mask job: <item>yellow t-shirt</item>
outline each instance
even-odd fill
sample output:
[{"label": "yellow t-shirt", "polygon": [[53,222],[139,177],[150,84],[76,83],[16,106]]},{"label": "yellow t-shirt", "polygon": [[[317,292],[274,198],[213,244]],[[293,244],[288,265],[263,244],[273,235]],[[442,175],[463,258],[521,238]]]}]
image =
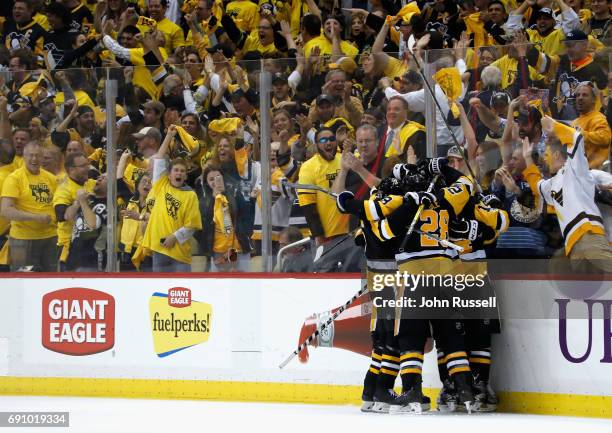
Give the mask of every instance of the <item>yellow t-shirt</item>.
[{"label": "yellow t-shirt", "polygon": [[52,204],[54,194],[57,188],[55,175],[41,168],[40,174],[31,174],[26,167],[22,167],[7,176],[4,182],[2,190],[2,198],[8,197],[15,199],[15,206],[17,210],[38,214],[48,214],[53,221],[48,224],[35,221],[12,221],[9,234],[11,238],[31,240],[44,239],[56,236],[55,216]]},{"label": "yellow t-shirt", "polygon": [[[518,60],[510,58],[507,54],[499,59],[493,62],[492,65],[497,67],[500,69],[502,77],[501,88],[504,89],[513,84],[517,76]],[[529,72],[531,80],[543,80],[545,77],[537,72],[533,67],[529,66]]]},{"label": "yellow t-shirt", "polygon": [[[1,193],[4,182],[6,178],[14,169],[9,165],[6,166],[0,167],[0,193]],[[10,221],[7,219],[0,216],[0,236],[5,234],[8,230],[10,226]]]},{"label": "yellow t-shirt", "polygon": [[269,54],[277,52],[274,42],[264,46],[260,41],[258,31],[253,31],[255,32],[250,33],[246,40],[241,52],[246,53],[252,51],[257,51],[263,54]]},{"label": "yellow t-shirt", "polygon": [[242,32],[250,32],[257,29],[259,22],[259,8],[257,4],[247,0],[239,0],[230,2],[226,6],[226,13],[236,21],[236,25]]},{"label": "yellow t-shirt", "polygon": [[[320,57],[328,57],[332,55],[333,49],[332,43],[323,35],[321,35],[315,38],[314,38],[307,42],[304,46],[304,51],[305,57],[310,57],[311,53],[315,46],[318,46],[320,50]],[[341,41],[340,48],[343,54],[350,57],[355,57],[359,52],[358,48],[351,44],[345,41]]]},{"label": "yellow t-shirt", "polygon": [[[90,193],[92,192],[96,182],[94,179],[88,179],[83,186],[68,177],[63,183],[59,184],[53,198],[53,206],[54,208],[59,205],[64,205],[69,206],[73,204],[76,199],[77,190],[85,188]],[[58,221],[57,225],[58,245],[69,245],[71,240],[74,221]]]},{"label": "yellow t-shirt", "polygon": [[191,246],[188,241],[181,244],[177,241],[172,248],[167,248],[161,245],[161,239],[173,234],[182,227],[190,228],[198,230],[202,228],[202,222],[196,194],[191,188],[178,189],[172,186],[167,175],[162,175],[154,184],[147,198],[154,198],[155,202],[142,242],[143,247],[167,256],[184,263],[191,263]]},{"label": "yellow t-shirt", "polygon": [[136,164],[133,162],[128,163],[124,173],[123,180],[130,190],[131,192],[135,192],[136,186],[136,182],[137,178],[147,171],[146,165],[143,168],[142,164],[138,164],[138,162],[143,162],[143,160],[135,160]]},{"label": "yellow t-shirt", "polygon": [[[316,204],[317,209],[324,232],[324,236],[327,237],[348,233],[348,215],[343,214],[337,209],[335,201],[332,197],[322,192],[309,190],[298,190],[298,197],[300,206],[312,204]],[[328,161],[322,158],[318,152],[301,166],[298,183],[316,185],[329,190],[332,186],[335,179],[340,169],[341,154],[337,154],[332,161]]]},{"label": "yellow t-shirt", "polygon": [[165,37],[165,50],[171,54],[177,48],[185,45],[185,42],[183,30],[176,24],[166,18],[165,18],[157,23],[156,29],[161,31]]},{"label": "yellow t-shirt", "polygon": [[388,62],[383,72],[384,76],[388,77],[392,79],[396,77],[401,77],[407,72],[408,68],[408,64],[396,58],[389,56],[388,58]]},{"label": "yellow t-shirt", "polygon": [[533,29],[527,29],[527,33],[529,34],[529,42],[539,44],[535,46],[549,56],[561,55],[565,53],[565,48],[562,42],[564,40],[565,36],[562,29],[553,30],[550,34],[544,37],[539,34],[537,30]]}]

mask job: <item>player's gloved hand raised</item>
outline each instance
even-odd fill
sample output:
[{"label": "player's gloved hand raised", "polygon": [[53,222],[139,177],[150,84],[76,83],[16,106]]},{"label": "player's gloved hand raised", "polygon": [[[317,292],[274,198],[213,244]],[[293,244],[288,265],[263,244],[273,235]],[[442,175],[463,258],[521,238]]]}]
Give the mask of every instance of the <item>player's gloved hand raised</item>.
[{"label": "player's gloved hand raised", "polygon": [[479,196],[480,201],[485,205],[492,208],[499,209],[501,208],[502,204],[501,200],[494,194],[491,194],[485,195],[481,193]]},{"label": "player's gloved hand raised", "polygon": [[459,220],[452,220],[449,225],[449,238],[452,240],[468,240],[473,241],[477,239],[479,235],[478,226],[478,221],[474,220],[469,220],[461,219]]},{"label": "player's gloved hand raised", "polygon": [[347,202],[355,197],[353,193],[349,191],[344,191],[340,193],[339,193],[336,199],[336,203],[338,208],[341,212],[346,213],[346,206]]},{"label": "player's gloved hand raised", "polygon": [[439,157],[437,158],[427,158],[420,161],[417,166],[420,171],[427,174],[428,176],[432,176],[441,174],[441,171],[444,166],[448,165],[448,158]]},{"label": "player's gloved hand raised", "polygon": [[408,203],[410,202],[416,204],[417,206],[422,205],[426,208],[438,206],[437,197],[433,193],[425,192],[409,192],[404,195],[404,203]]},{"label": "player's gloved hand raised", "polygon": [[393,169],[393,177],[398,180],[402,180],[407,176],[416,172],[417,170],[417,166],[413,164],[396,164]]}]

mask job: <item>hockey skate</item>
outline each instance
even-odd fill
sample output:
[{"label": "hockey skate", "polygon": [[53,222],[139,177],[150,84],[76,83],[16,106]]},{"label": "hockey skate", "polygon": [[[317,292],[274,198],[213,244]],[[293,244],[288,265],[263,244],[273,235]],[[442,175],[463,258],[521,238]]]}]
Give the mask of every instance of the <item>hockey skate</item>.
[{"label": "hockey skate", "polygon": [[391,403],[389,411],[390,414],[395,414],[412,413],[419,414],[430,409],[430,399],[422,394],[421,384],[416,384],[408,391],[403,393],[397,397],[393,403]]},{"label": "hockey skate", "polygon": [[365,391],[362,395],[362,399],[361,412],[373,412],[373,408],[375,403],[374,400],[374,396],[372,395],[366,394]]},{"label": "hockey skate", "polygon": [[489,383],[481,380],[474,383],[474,400],[475,398],[474,410],[478,412],[492,412],[496,410],[498,402],[498,399],[495,393]]},{"label": "hockey skate", "polygon": [[453,378],[454,382],[454,386],[456,391],[457,401],[457,411],[466,411],[471,414],[474,407],[475,400],[474,395],[472,389],[472,376],[468,373],[463,372],[455,374]]},{"label": "hockey skate", "polygon": [[437,410],[441,412],[455,412],[457,407],[457,397],[454,386],[450,379],[446,379],[443,384],[443,386],[437,398]]},{"label": "hockey skate", "polygon": [[374,396],[374,403],[370,411],[370,412],[381,413],[389,413],[390,405],[398,396],[391,388],[386,390],[377,390]]}]

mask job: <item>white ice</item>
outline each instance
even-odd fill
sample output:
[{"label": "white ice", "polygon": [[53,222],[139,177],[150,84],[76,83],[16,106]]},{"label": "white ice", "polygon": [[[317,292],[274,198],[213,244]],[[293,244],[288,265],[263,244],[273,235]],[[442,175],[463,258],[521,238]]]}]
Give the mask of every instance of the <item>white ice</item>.
[{"label": "white ice", "polygon": [[48,433],[66,431],[72,433],[129,433],[246,432],[281,432],[285,433],[302,432],[314,433],[399,432],[471,432],[477,431],[498,433],[537,432],[573,433],[580,431],[608,433],[612,431],[612,420],[604,419],[508,414],[442,414],[434,412],[421,415],[394,415],[362,414],[357,406],[344,406],[203,401],[52,397],[0,396],[0,411],[70,411],[70,428],[0,428],[2,432],[7,431]]}]

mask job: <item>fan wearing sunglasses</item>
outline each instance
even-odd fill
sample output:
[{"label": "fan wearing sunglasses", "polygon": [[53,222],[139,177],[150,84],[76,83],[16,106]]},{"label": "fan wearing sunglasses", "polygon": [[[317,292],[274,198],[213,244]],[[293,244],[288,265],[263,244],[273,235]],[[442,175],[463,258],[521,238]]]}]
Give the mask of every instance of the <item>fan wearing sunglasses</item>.
[{"label": "fan wearing sunglasses", "polygon": [[[317,246],[334,237],[348,233],[348,216],[342,214],[337,210],[334,199],[322,192],[307,190],[298,190],[298,199],[305,216],[312,235],[315,239]],[[330,189],[341,168],[341,156],[337,151],[338,145],[334,131],[328,128],[322,128],[317,133],[315,137],[317,153],[302,165],[299,176],[299,183],[316,185],[326,189]]]}]

